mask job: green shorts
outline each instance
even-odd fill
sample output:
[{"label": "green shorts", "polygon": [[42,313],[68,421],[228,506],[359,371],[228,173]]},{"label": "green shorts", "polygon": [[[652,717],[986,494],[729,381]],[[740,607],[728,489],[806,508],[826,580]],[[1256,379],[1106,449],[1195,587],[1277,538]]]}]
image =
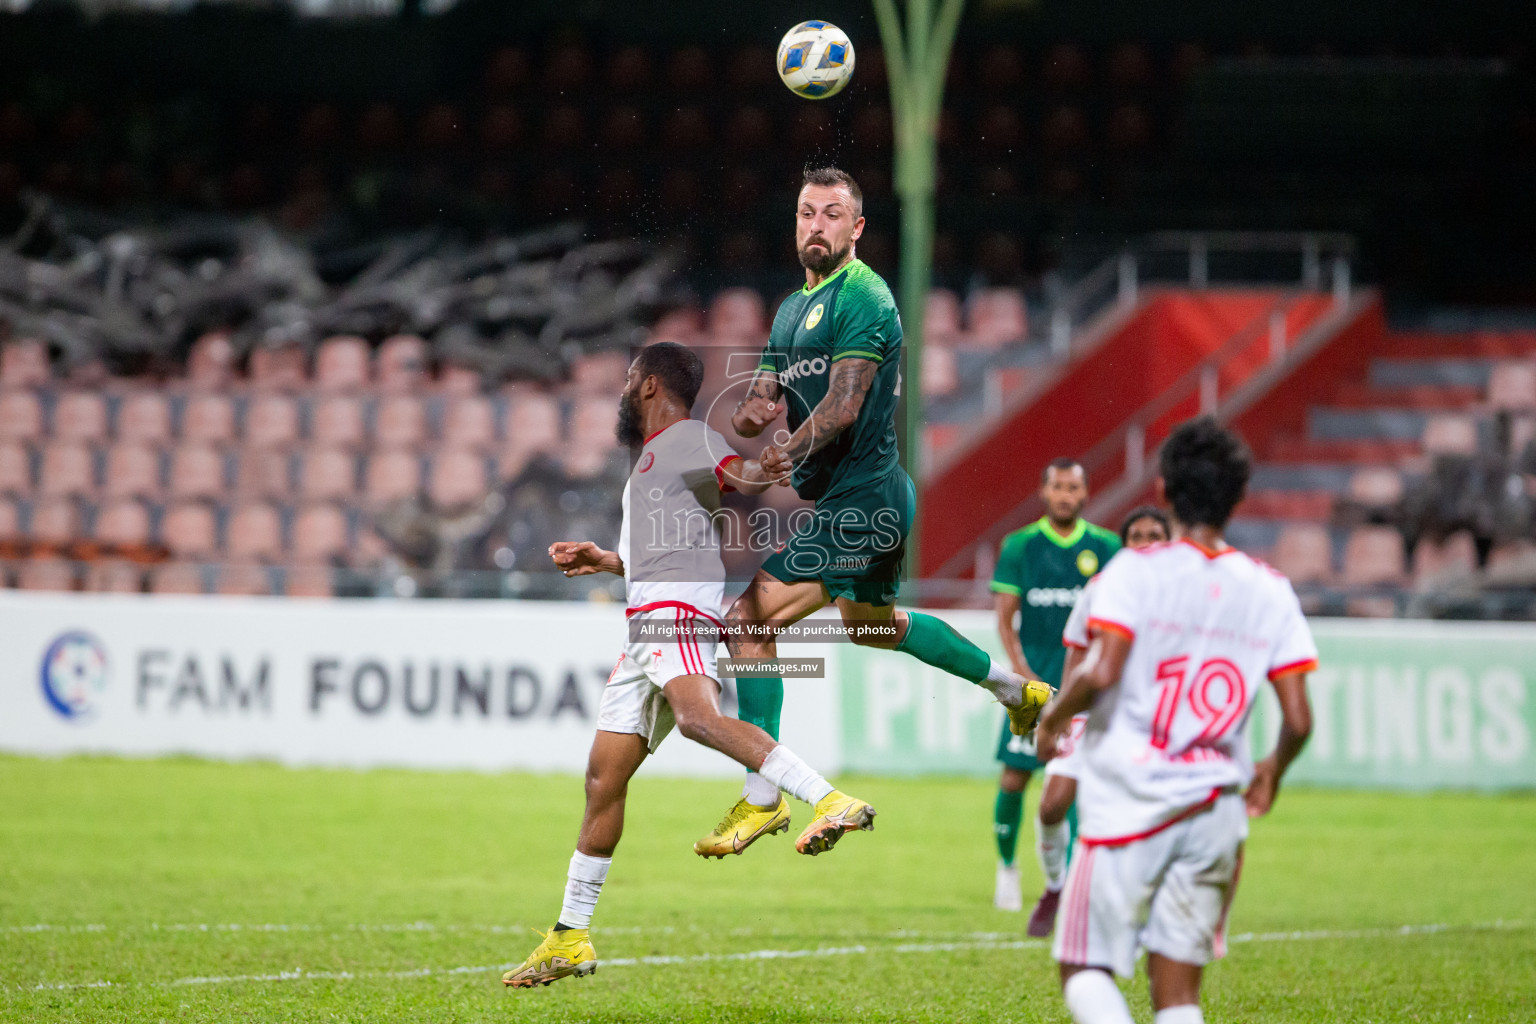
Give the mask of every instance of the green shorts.
[{"label": "green shorts", "polygon": [[1036,756],[1035,740],[1034,733],[1022,737],[1013,735],[1006,713],[1003,717],[1002,729],[995,758],[1008,768],[1033,773],[1043,765]]},{"label": "green shorts", "polygon": [[824,497],[796,528],[786,545],[763,562],[762,570],[783,583],[822,582],[831,598],[845,597],[854,601],[879,606],[894,605],[898,593],[907,537],[915,512],[916,496],[912,481],[899,466],[884,478],[846,494]]}]

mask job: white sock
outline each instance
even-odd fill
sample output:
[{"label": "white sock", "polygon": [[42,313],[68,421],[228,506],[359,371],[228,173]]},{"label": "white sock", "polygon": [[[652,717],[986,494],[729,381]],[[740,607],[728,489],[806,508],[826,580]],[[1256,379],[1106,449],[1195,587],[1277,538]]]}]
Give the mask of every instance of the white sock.
[{"label": "white sock", "polygon": [[814,805],[835,789],[819,774],[785,746],[781,744],[771,750],[758,772],[761,776],[782,790],[801,800]]},{"label": "white sock", "polygon": [[761,808],[772,808],[777,806],[781,797],[780,788],[757,772],[748,771],[742,792],[743,797],[752,805]]},{"label": "white sock", "polygon": [[1065,1000],[1076,1024],[1134,1024],[1123,996],[1111,976],[1105,972],[1094,968],[1074,973],[1063,986]]},{"label": "white sock", "polygon": [[1198,1004],[1186,1004],[1178,1006],[1166,1008],[1155,1013],[1154,1024],[1204,1024],[1202,1012]]},{"label": "white sock", "polygon": [[1037,818],[1035,823],[1036,849],[1038,862],[1045,878],[1047,891],[1059,892],[1064,884],[1066,875],[1069,829],[1065,820],[1052,825],[1043,824]]},{"label": "white sock", "polygon": [[992,693],[1002,704],[1009,706],[1017,706],[1023,700],[1023,679],[1009,667],[992,658],[990,664],[988,674],[978,685]]},{"label": "white sock", "polygon": [[588,928],[599,896],[612,861],[612,857],[591,857],[575,851],[571,859],[568,871],[568,879],[559,919],[559,923],[571,928]]}]

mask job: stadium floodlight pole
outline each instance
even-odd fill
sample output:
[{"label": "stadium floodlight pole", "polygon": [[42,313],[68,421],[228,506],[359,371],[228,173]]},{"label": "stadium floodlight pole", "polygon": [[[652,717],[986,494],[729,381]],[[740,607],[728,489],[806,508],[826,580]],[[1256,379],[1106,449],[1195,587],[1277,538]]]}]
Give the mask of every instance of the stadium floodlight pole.
[{"label": "stadium floodlight pole", "polygon": [[[873,0],[886,60],[894,127],[894,178],[900,206],[901,253],[898,289],[903,329],[902,441],[906,469],[921,492],[921,458],[923,431],[922,357],[925,305],[931,278],[937,162],[937,130],[948,61],[965,0],[939,0],[936,14],[933,0],[907,0],[905,29],[895,0]],[[908,534],[907,563],[909,578],[921,579],[921,501]]]}]

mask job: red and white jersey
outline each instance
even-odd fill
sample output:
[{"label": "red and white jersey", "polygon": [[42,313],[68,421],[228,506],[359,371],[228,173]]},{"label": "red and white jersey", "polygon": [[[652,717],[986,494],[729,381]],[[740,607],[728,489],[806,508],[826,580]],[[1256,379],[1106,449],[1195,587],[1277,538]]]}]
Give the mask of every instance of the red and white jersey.
[{"label": "red and white jersey", "polygon": [[625,488],[622,501],[623,514],[618,554],[624,560],[628,614],[666,610],[669,617],[680,608],[690,609],[719,622],[723,605],[725,572],[721,554],[721,492],[730,489],[723,476],[724,467],[739,455],[719,433],[697,419],[680,420],[646,439]]},{"label": "red and white jersey", "polygon": [[1133,642],[1119,682],[1097,697],[1078,751],[1081,834],[1086,842],[1115,843],[1146,836],[1209,801],[1224,788],[1245,786],[1252,778],[1252,760],[1246,736],[1247,719],[1260,687],[1280,675],[1316,668],[1317,650],[1293,589],[1284,577],[1235,548],[1212,552],[1186,540],[1117,553],[1093,584],[1087,626],[1089,634],[1118,633]]}]

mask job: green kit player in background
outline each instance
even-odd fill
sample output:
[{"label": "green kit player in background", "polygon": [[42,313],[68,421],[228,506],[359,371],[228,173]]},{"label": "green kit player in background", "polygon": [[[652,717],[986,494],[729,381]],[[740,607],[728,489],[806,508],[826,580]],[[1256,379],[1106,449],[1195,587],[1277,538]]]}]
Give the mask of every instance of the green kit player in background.
[{"label": "green kit player in background", "polygon": [[[1012,729],[1026,733],[1051,691],[992,658],[935,616],[895,610],[907,534],[915,509],[915,488],[898,461],[895,419],[900,394],[902,327],[888,285],[853,253],[864,226],[861,192],[851,176],[835,168],[806,170],[796,206],[796,245],[806,284],[781,304],[752,382],[732,419],[739,436],[754,437],[785,412],[789,429],[761,452],[760,462],[771,479],[789,478],[800,497],[815,502],[815,513],[763,565],[727,613],[728,643],[734,658],[775,659],[781,629],[834,601],[854,643],[901,651],[989,690],[1007,709]],[[741,797],[711,834],[694,844],[701,857],[738,854],[761,836],[788,829],[789,809],[777,786],[750,772]],[[777,737],[783,696],[781,676],[738,678],[739,717]],[[768,633],[748,632],[747,626],[768,626]]]},{"label": "green kit player in background", "polygon": [[[1080,518],[1089,496],[1085,470],[1071,458],[1057,458],[1044,469],[1040,494],[1047,513],[1039,520],[1007,535],[1002,542],[992,583],[999,635],[1015,672],[1059,688],[1064,657],[1063,630],[1085,583],[1122,547],[1118,535]],[[1005,722],[996,757],[1004,766],[993,813],[999,860],[993,904],[1000,910],[1023,910],[1019,870],[1015,860],[1026,788],[1032,773],[1042,765],[1035,756],[1033,735],[1015,735]],[[1076,811],[1069,815],[1068,850],[1076,831]]]}]

